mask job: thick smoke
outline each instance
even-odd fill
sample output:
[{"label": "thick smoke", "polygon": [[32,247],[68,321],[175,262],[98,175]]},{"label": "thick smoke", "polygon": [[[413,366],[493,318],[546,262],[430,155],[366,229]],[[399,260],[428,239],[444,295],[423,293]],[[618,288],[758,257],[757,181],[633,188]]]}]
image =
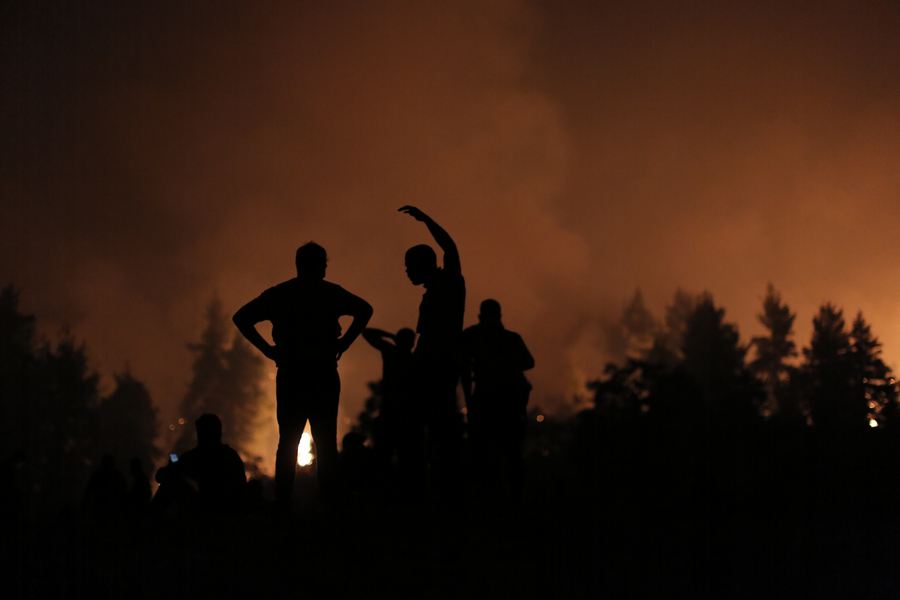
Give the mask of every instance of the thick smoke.
[{"label": "thick smoke", "polygon": [[[406,203],[419,206],[446,227],[460,247],[468,288],[467,324],[474,323],[481,299],[499,299],[507,326],[522,333],[536,356],[534,400],[549,408],[577,393],[585,379],[598,376],[607,357],[602,332],[637,286],[658,312],[676,289],[710,290],[749,340],[766,284],[771,280],[798,314],[799,343],[803,344],[814,309],[825,300],[865,313],[892,359],[900,341],[895,224],[900,213],[900,11],[891,3],[821,3],[806,9],[757,4],[739,9],[720,2],[677,8],[668,3],[461,2],[437,5],[410,1],[385,3],[100,3],[76,9],[67,3],[5,2],[2,11],[2,68],[0,275],[23,288],[25,304],[51,331],[70,322],[107,373],[125,367],[145,379],[169,419],[190,375],[186,343],[199,335],[205,303],[217,292],[229,311],[292,274],[293,250],[312,239],[330,251],[329,278],[371,301],[376,310],[373,325],[388,329],[414,325],[421,289],[411,286],[402,269],[405,248],[430,240],[423,226],[395,210]],[[344,416],[352,417],[380,369],[377,353],[361,343],[342,359]]]}]

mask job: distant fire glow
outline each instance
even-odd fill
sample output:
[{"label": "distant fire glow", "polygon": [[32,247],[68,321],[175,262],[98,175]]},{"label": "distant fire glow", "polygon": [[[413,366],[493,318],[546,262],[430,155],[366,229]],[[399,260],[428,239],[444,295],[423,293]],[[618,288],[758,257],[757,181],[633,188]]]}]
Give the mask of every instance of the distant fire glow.
[{"label": "distant fire glow", "polygon": [[870,419],[869,423],[869,427],[874,428],[878,427],[878,423],[877,420],[873,419]]},{"label": "distant fire glow", "polygon": [[302,435],[300,443],[298,447],[298,466],[309,466],[313,461],[313,457],[311,453],[311,437],[309,433],[305,432]]}]

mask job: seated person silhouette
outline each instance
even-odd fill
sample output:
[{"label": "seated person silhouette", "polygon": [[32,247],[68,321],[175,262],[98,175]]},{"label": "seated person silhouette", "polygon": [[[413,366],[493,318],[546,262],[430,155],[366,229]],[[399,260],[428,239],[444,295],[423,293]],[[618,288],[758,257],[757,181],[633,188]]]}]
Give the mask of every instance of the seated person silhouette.
[{"label": "seated person silhouette", "polygon": [[[297,250],[295,260],[297,277],[269,289],[237,311],[232,320],[247,340],[277,365],[276,395],[279,438],[275,469],[277,507],[280,512],[289,514],[297,463],[298,448],[307,420],[316,446],[316,473],[324,501],[330,501],[338,497],[340,484],[337,443],[337,418],[341,384],[337,366],[338,360],[362,332],[374,312],[369,303],[339,286],[325,280],[328,258],[325,249],[311,241]],[[273,345],[269,344],[256,329],[256,323],[271,321]],[[353,321],[342,337],[338,318],[351,315]]]},{"label": "seated person silhouette", "polygon": [[381,353],[383,362],[381,389],[381,401],[373,432],[374,452],[381,471],[390,473],[394,459],[402,482],[408,483],[420,476],[423,469],[423,437],[424,429],[420,407],[413,392],[413,348],[416,336],[412,329],[402,328],[395,334],[369,327],[362,334],[364,339]]},{"label": "seated person silhouette", "polygon": [[107,454],[102,457],[100,467],[91,476],[88,482],[82,502],[82,511],[84,515],[93,520],[101,521],[116,517],[121,514],[125,507],[127,492],[127,485],[125,477],[116,467],[114,456]]},{"label": "seated person silhouette", "polygon": [[482,483],[490,481],[503,483],[509,487],[509,491],[516,499],[521,494],[524,474],[521,445],[524,439],[526,410],[531,386],[523,372],[534,368],[534,360],[520,335],[505,329],[502,322],[500,304],[493,299],[482,301],[480,308],[479,323],[463,331],[463,367],[461,379],[467,410],[468,434],[477,468],[481,473]]},{"label": "seated person silhouette", "polygon": [[213,414],[204,414],[195,421],[198,446],[189,450],[157,471],[156,480],[160,485],[153,500],[154,512],[161,514],[166,512],[172,504],[178,504],[184,511],[208,514],[235,514],[242,511],[246,484],[246,477],[242,460],[236,451],[222,441],[222,425],[219,417]]},{"label": "seated person silhouette", "polygon": [[430,465],[435,480],[442,492],[452,492],[458,482],[462,439],[462,417],[458,406],[456,392],[460,374],[460,347],[464,316],[466,290],[457,246],[448,233],[430,217],[416,207],[404,206],[399,210],[424,223],[443,252],[443,268],[437,266],[437,255],[429,245],[420,245],[410,248],[405,255],[406,272],[413,285],[423,285],[425,289],[420,305],[417,326],[419,337],[414,353],[415,379],[415,393],[421,402],[427,431]]}]

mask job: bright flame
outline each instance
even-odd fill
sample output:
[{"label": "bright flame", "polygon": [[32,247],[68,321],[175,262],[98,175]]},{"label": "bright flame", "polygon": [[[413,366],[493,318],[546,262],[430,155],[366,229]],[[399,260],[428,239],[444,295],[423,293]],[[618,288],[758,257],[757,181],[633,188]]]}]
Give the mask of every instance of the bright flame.
[{"label": "bright flame", "polygon": [[311,464],[313,460],[313,457],[311,453],[311,437],[309,433],[305,432],[302,435],[300,443],[298,447],[298,466],[307,466]]},{"label": "bright flame", "polygon": [[877,420],[873,419],[870,419],[869,424],[870,427],[873,428],[878,427],[878,423]]}]

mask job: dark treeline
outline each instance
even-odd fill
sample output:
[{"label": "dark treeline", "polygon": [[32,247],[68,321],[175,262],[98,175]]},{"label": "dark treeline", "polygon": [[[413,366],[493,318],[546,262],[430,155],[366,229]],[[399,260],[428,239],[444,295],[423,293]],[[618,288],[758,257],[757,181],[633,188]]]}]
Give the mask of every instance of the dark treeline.
[{"label": "dark treeline", "polygon": [[594,393],[594,412],[612,419],[644,418],[676,425],[692,424],[730,428],[754,426],[766,422],[787,426],[809,426],[828,434],[857,432],[869,428],[895,429],[898,425],[898,389],[892,374],[881,358],[881,344],[859,311],[848,328],[841,309],[826,302],[814,317],[812,338],[800,357],[792,334],[796,316],[773,287],[769,286],[759,318],[767,333],[741,344],[736,326],[725,321],[725,309],[716,306],[710,293],[694,296],[679,289],[661,321],[646,309],[639,291],[632,297],[611,335],[625,358],[622,364],[608,364],[604,376],[588,385]]},{"label": "dark treeline", "polygon": [[[826,302],[813,317],[813,334],[804,348],[794,339],[795,314],[770,285],[759,314],[765,333],[745,343],[709,293],[694,295],[679,290],[660,319],[647,309],[638,291],[609,335],[623,358],[590,384],[592,406],[571,415],[547,416],[531,408],[524,448],[527,472],[525,529],[549,555],[538,581],[550,581],[555,592],[608,592],[625,597],[773,597],[892,597],[900,587],[897,575],[900,487],[895,476],[900,468],[900,425],[896,381],[881,357],[881,345],[861,313],[848,324],[841,309]],[[374,381],[356,430],[371,439],[376,426],[382,390]],[[521,538],[504,548],[511,558],[492,558],[497,569],[528,563],[527,542]]]},{"label": "dark treeline", "polygon": [[[482,596],[497,590],[514,597],[651,597],[748,598],[895,597],[900,585],[897,574],[900,493],[896,481],[900,457],[897,387],[871,328],[858,313],[849,325],[838,307],[825,303],[814,317],[812,338],[803,347],[793,339],[795,315],[771,287],[759,314],[766,333],[744,343],[710,294],[677,293],[661,319],[653,315],[635,293],[610,335],[623,357],[590,385],[593,406],[565,417],[529,412],[524,447],[526,478],[523,502],[518,508],[485,501],[465,477],[458,505],[437,510],[426,495],[379,494],[377,484],[330,511],[316,505],[313,493],[299,493],[294,519],[274,520],[266,508],[232,521],[160,520],[141,530],[42,529],[42,535],[11,538],[10,549],[28,551],[15,560],[14,590],[63,592],[91,590],[116,595],[155,577],[176,597],[214,589],[224,597],[264,593],[284,595],[302,581],[304,590],[390,597]],[[8,286],[0,297],[0,389],[3,457],[22,457],[21,489],[48,502],[76,501],[105,453],[113,454],[121,468],[133,456],[157,461],[156,436],[168,446],[193,446],[193,420],[205,411],[221,414],[227,442],[245,455],[260,413],[262,363],[230,330],[217,299],[210,302],[201,339],[191,346],[194,372],[181,406],[185,427],[160,431],[146,388],[128,372],[116,376],[116,389],[106,397],[98,391],[98,376],[89,368],[85,348],[65,333],[55,345],[37,340],[34,317],[19,312],[17,291]],[[371,438],[383,390],[374,382],[356,431]],[[302,476],[297,486],[314,489],[315,478]],[[50,547],[62,559],[52,565],[44,561]],[[476,457],[469,452],[465,467],[470,474]],[[151,585],[135,598],[158,593]],[[372,473],[344,472],[371,480]]]},{"label": "dark treeline", "polygon": [[120,469],[126,469],[131,460],[137,458],[145,472],[150,472],[161,453],[154,444],[159,432],[157,413],[147,389],[128,369],[114,376],[115,388],[107,395],[101,394],[99,374],[91,369],[85,344],[77,341],[70,332],[64,330],[55,344],[38,338],[35,317],[19,311],[19,291],[8,285],[0,294],[0,452],[3,462],[3,499],[10,514],[19,515],[25,511],[57,511],[63,507],[73,508],[81,499],[90,474],[98,468],[104,455],[112,455]]},{"label": "dark treeline", "polygon": [[897,591],[898,487],[896,477],[900,463],[900,427],[896,380],[880,357],[881,344],[859,312],[848,327],[841,309],[827,302],[814,314],[812,338],[801,351],[792,337],[795,315],[770,285],[759,316],[766,333],[744,344],[710,294],[691,295],[679,290],[661,320],[646,309],[639,292],[628,302],[615,331],[624,360],[608,365],[602,377],[590,384],[594,406],[566,420],[530,424],[553,461],[552,478],[570,490],[571,507],[597,556],[617,572],[651,573],[665,582],[649,589],[659,594],[672,585],[685,585],[700,597],[757,597],[775,592],[780,597],[889,597]]},{"label": "dark treeline", "polygon": [[161,428],[157,410],[144,383],[127,369],[112,376],[116,385],[107,395],[102,392],[100,374],[91,368],[87,347],[65,329],[55,343],[40,339],[36,331],[36,317],[19,311],[19,291],[9,284],[0,294],[0,455],[3,461],[3,496],[16,513],[29,512],[35,517],[77,507],[83,498],[90,475],[99,469],[103,456],[113,456],[116,470],[125,474],[132,459],[138,459],[145,474],[152,476],[162,456],[158,443],[179,454],[196,444],[193,422],[205,411],[221,415],[226,425],[225,438],[244,458],[250,473],[255,472],[259,459],[250,452],[263,396],[261,383],[264,376],[262,361],[235,330],[216,297],[211,300],[205,315],[205,327],[198,342],[187,344],[194,358],[192,376],[180,406],[180,418],[166,430]]}]

